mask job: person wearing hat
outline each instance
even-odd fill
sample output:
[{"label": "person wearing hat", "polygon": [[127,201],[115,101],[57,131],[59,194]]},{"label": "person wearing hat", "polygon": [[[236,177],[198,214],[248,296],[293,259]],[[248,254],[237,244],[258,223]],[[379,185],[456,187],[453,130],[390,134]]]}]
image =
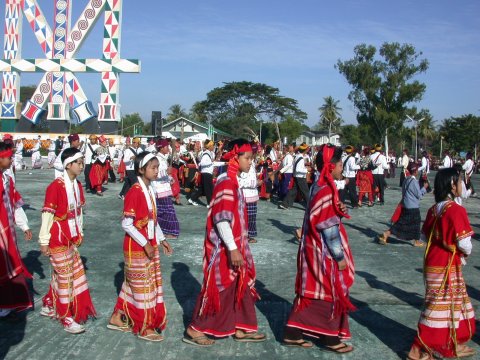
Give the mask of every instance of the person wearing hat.
[{"label": "person wearing hat", "polygon": [[96,193],[92,188],[90,180],[90,174],[93,162],[95,161],[95,151],[98,146],[98,137],[92,133],[89,137],[89,141],[86,145],[84,155],[85,153],[85,168],[84,166],[85,185],[86,192]]},{"label": "person wearing hat", "polygon": [[385,155],[381,154],[382,149],[382,145],[378,144],[375,144],[375,152],[371,156],[373,166],[375,167],[372,172],[374,179],[374,188],[378,188],[379,194],[379,204],[382,205],[384,204],[384,194],[385,186],[384,171],[390,168],[388,164]]},{"label": "person wearing hat", "polygon": [[357,163],[355,155],[356,153],[355,149],[352,145],[348,145],[345,149],[347,155],[343,162],[343,175],[347,180],[344,195],[345,197],[348,194],[352,208],[358,208],[358,198],[356,186],[356,174],[357,170],[360,170],[360,166]]},{"label": "person wearing hat", "polygon": [[97,196],[103,196],[102,186],[108,182],[108,170],[110,165],[110,161],[109,154],[107,146],[107,138],[102,134],[98,139],[100,144],[96,147],[95,152],[93,157],[92,155],[92,164],[89,176],[90,183],[92,188],[95,192]]},{"label": "person wearing hat", "polygon": [[0,319],[4,318],[13,320],[17,320],[16,312],[25,310],[34,306],[31,297],[27,280],[32,278],[23,261],[19,250],[15,225],[23,231],[25,240],[29,241],[32,237],[32,233],[28,225],[28,220],[22,207],[23,201],[20,195],[15,188],[15,184],[13,180],[6,172],[11,168],[13,151],[10,143],[4,141],[0,143],[0,193],[2,197],[0,204],[0,227],[2,231],[0,247]]},{"label": "person wearing hat", "polygon": [[125,165],[125,169],[126,175],[122,189],[119,195],[119,198],[124,199],[125,195],[131,187],[134,184],[138,181],[135,173],[134,164],[134,160],[137,155],[143,152],[140,146],[141,140],[139,137],[134,137],[132,140],[132,145],[127,147],[124,151],[123,156],[123,161]]},{"label": "person wearing hat", "polygon": [[293,165],[293,177],[294,181],[292,187],[287,194],[284,200],[279,204],[279,208],[285,210],[292,206],[296,198],[298,191],[300,191],[305,202],[307,203],[309,198],[309,191],[307,182],[306,178],[308,171],[307,167],[305,165],[305,155],[308,149],[308,145],[303,143],[298,147],[298,151],[295,157]]},{"label": "person wearing hat", "polygon": [[157,180],[153,181],[152,185],[155,191],[157,211],[157,221],[163,233],[167,239],[178,238],[180,230],[179,223],[173,203],[171,198],[172,194],[172,189],[171,185],[172,181],[171,172],[171,167],[169,163],[170,150],[169,148],[170,142],[166,139],[158,139],[155,145],[156,155],[159,161],[158,176]]},{"label": "person wearing hat", "polygon": [[[55,178],[58,178],[63,176],[64,172],[64,167],[62,162],[61,159],[62,153],[67,149],[63,149],[56,158],[54,163],[53,166],[55,170]],[[69,134],[68,137],[69,148],[74,148],[79,149],[80,147],[80,139],[78,134]]]},{"label": "person wearing hat", "polygon": [[199,205],[197,202],[200,196],[205,195],[207,203],[207,208],[209,207],[213,191],[213,176],[215,153],[213,152],[214,146],[214,142],[207,139],[204,143],[204,149],[200,156],[199,167],[201,178],[201,182],[199,187],[197,187],[188,200],[188,203],[195,206]]}]

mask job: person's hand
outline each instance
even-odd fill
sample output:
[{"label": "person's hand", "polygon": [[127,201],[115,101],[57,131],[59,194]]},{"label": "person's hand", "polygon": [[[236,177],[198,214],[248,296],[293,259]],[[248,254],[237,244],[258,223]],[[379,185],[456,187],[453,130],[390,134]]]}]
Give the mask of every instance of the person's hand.
[{"label": "person's hand", "polygon": [[40,248],[41,253],[45,256],[50,256],[50,252],[49,247],[48,245],[41,245]]},{"label": "person's hand", "polygon": [[144,246],[144,250],[148,258],[151,259],[154,257],[154,250],[153,246],[150,243],[146,242],[148,243]]},{"label": "person's hand", "polygon": [[339,208],[341,212],[345,213],[347,212],[347,208],[345,204],[340,201],[338,203]]},{"label": "person's hand", "polygon": [[32,233],[30,229],[27,229],[24,233],[24,238],[26,241],[30,241],[32,238]]},{"label": "person's hand", "polygon": [[426,190],[429,186],[429,182],[427,181],[425,181],[423,185],[423,186]]},{"label": "person's hand", "polygon": [[349,180],[350,179],[346,178],[343,180],[345,181],[345,185],[348,185],[349,181]]},{"label": "person's hand", "polygon": [[344,270],[347,266],[347,264],[345,260],[345,259],[342,260],[336,264],[338,264],[338,267],[340,271]]},{"label": "person's hand", "polygon": [[230,261],[233,267],[242,267],[243,265],[243,258],[239,250],[237,249],[233,250],[232,249],[229,253],[230,257]]},{"label": "person's hand", "polygon": [[257,180],[257,186],[262,186],[263,184],[263,180]]},{"label": "person's hand", "polygon": [[165,240],[160,242],[161,246],[162,246],[163,252],[165,255],[170,256],[173,254],[173,249],[169,243]]}]

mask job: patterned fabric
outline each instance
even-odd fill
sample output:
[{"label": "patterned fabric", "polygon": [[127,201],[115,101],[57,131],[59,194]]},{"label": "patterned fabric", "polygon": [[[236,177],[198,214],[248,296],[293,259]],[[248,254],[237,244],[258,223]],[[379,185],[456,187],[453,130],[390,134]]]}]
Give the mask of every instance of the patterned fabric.
[{"label": "patterned fabric", "polygon": [[475,317],[471,302],[468,296],[462,272],[462,255],[457,246],[458,241],[473,235],[466,211],[463,207],[449,200],[441,209],[437,204],[429,209],[422,230],[428,240],[425,258],[424,274],[426,286],[425,305],[419,319],[417,335],[413,345],[430,353],[439,355],[443,357],[457,357],[457,346],[470,340],[475,332]]},{"label": "patterned fabric", "polygon": [[14,219],[14,213],[16,209],[23,205],[23,201],[19,193],[16,191],[13,180],[5,173],[1,173],[0,186],[0,196],[3,200],[0,204],[0,295],[0,308],[7,309],[16,309],[20,310],[32,307],[31,300],[25,278],[32,278],[22,260],[17,243]]},{"label": "patterned fabric", "polygon": [[257,215],[257,202],[246,203],[247,208],[248,220],[248,236],[249,238],[256,237],[257,235],[256,217]]},{"label": "patterned fabric", "polygon": [[[147,241],[155,248],[153,260],[148,258],[143,248],[127,234],[125,235],[123,248],[125,264],[125,279],[114,310],[124,312],[132,326],[133,334],[144,334],[147,329],[164,329],[167,323],[166,316],[166,309],[164,304],[159,252],[156,238]],[[124,203],[124,216],[133,218],[135,227],[147,240],[147,229],[148,219],[152,216],[149,212],[146,200],[140,185],[136,183],[131,188],[126,195]]]},{"label": "patterned fabric", "polygon": [[166,197],[162,198],[156,198],[157,212],[157,220],[163,233],[166,235],[172,235],[178,237],[180,233],[180,229],[179,222],[177,218],[175,209],[172,201],[170,197]]},{"label": "patterned fabric", "polygon": [[[332,203],[334,198],[330,186],[315,184],[305,216],[303,230],[303,235],[298,253],[297,265],[296,294],[303,299],[316,299],[324,300],[333,303],[332,311],[337,314],[346,312],[354,308],[348,297],[348,289],[352,286],[354,279],[354,265],[346,231]],[[336,262],[332,257],[321,235],[320,230],[329,228],[338,224],[345,259],[347,266],[345,270],[340,271]]]},{"label": "patterned fabric", "polygon": [[[237,180],[223,174],[217,180],[207,217],[206,231],[204,245],[204,251],[203,268],[204,278],[200,295],[202,302],[202,306],[194,316],[205,316],[217,314],[221,311],[219,294],[234,283],[236,287],[236,303],[240,304],[247,287],[256,298],[255,283],[255,268],[248,241],[247,215],[245,201]],[[222,221],[229,221],[236,245],[244,260],[244,266],[239,269],[231,267],[228,257],[228,250],[218,235],[214,225]]]},{"label": "patterned fabric", "polygon": [[419,240],[420,238],[421,217],[419,208],[414,208],[410,209],[408,208],[402,207],[401,213],[399,219],[392,226],[390,230],[396,236],[401,239],[408,240]]},{"label": "patterned fabric", "polygon": [[65,324],[65,318],[70,317],[79,323],[83,323],[90,317],[96,317],[96,312],[92,302],[90,294],[83,264],[76,246],[72,244],[69,246],[58,246],[58,240],[51,239],[50,252],[50,260],[53,270],[49,291],[43,299],[43,305],[54,308],[56,316],[61,322]]},{"label": "patterned fabric", "polygon": [[104,163],[97,162],[93,163],[89,174],[90,183],[92,188],[96,189],[101,192],[101,190],[102,184],[108,181],[108,174],[109,164],[108,162]]}]

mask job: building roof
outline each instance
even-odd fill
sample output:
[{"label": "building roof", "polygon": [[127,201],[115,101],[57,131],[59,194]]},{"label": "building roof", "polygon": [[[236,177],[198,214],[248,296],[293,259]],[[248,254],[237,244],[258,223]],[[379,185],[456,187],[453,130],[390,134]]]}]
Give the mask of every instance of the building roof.
[{"label": "building roof", "polygon": [[[192,124],[198,127],[205,129],[205,132],[208,132],[208,124],[206,123],[197,122],[186,118],[184,117],[180,117],[170,122],[163,125],[164,127],[174,125],[178,122],[182,120]],[[234,136],[219,129],[213,126],[212,125],[213,132],[217,134],[232,138],[234,137]]]}]

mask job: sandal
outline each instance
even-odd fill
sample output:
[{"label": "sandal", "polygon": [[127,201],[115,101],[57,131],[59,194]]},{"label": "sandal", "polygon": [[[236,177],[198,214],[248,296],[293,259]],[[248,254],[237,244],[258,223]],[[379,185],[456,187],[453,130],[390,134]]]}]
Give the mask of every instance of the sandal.
[{"label": "sandal", "polygon": [[416,240],[413,242],[413,246],[416,247],[422,247],[426,244],[422,241],[420,240]]},{"label": "sandal", "polygon": [[377,240],[379,244],[383,245],[387,245],[387,239],[382,235],[378,235],[376,236],[376,240]]},{"label": "sandal", "polygon": [[[204,336],[192,337],[187,334],[183,337],[182,341],[188,344],[200,347],[208,347],[214,345],[215,341],[211,339],[210,339],[206,336]],[[201,342],[205,340],[211,341],[211,343],[206,342],[208,343],[203,342],[203,343]]]},{"label": "sandal", "polygon": [[282,345],[288,347],[293,347],[306,348],[311,348],[313,347],[313,343],[309,341],[304,340],[304,339],[297,341],[292,340],[284,339]]},{"label": "sandal", "polygon": [[458,352],[457,353],[457,358],[462,358],[469,357],[475,355],[476,351],[474,349],[467,346],[464,346],[463,349]]},{"label": "sandal", "polygon": [[138,335],[138,338],[148,341],[155,342],[160,342],[164,340],[164,337],[161,335],[157,333],[150,333],[152,334],[142,335]]},{"label": "sandal", "polygon": [[250,243],[257,243],[257,240],[253,238],[251,238],[247,241]]},{"label": "sandal", "polygon": [[325,349],[332,352],[344,354],[342,353],[348,353],[353,351],[354,350],[353,346],[349,345],[348,345],[345,343],[341,342],[340,344],[332,346],[324,346]]},{"label": "sandal", "polygon": [[267,338],[265,334],[261,334],[257,332],[252,332],[254,333],[244,333],[244,335],[242,337],[234,336],[233,337],[235,341],[240,342],[262,342],[266,340]]},{"label": "sandal", "polygon": [[121,326],[110,323],[108,323],[107,326],[108,329],[123,332],[131,332],[131,328],[126,323],[122,325]]},{"label": "sandal", "polygon": [[421,356],[419,358],[415,358],[408,356],[407,355],[407,360],[430,360],[435,359],[428,353],[426,353],[422,352]]}]

